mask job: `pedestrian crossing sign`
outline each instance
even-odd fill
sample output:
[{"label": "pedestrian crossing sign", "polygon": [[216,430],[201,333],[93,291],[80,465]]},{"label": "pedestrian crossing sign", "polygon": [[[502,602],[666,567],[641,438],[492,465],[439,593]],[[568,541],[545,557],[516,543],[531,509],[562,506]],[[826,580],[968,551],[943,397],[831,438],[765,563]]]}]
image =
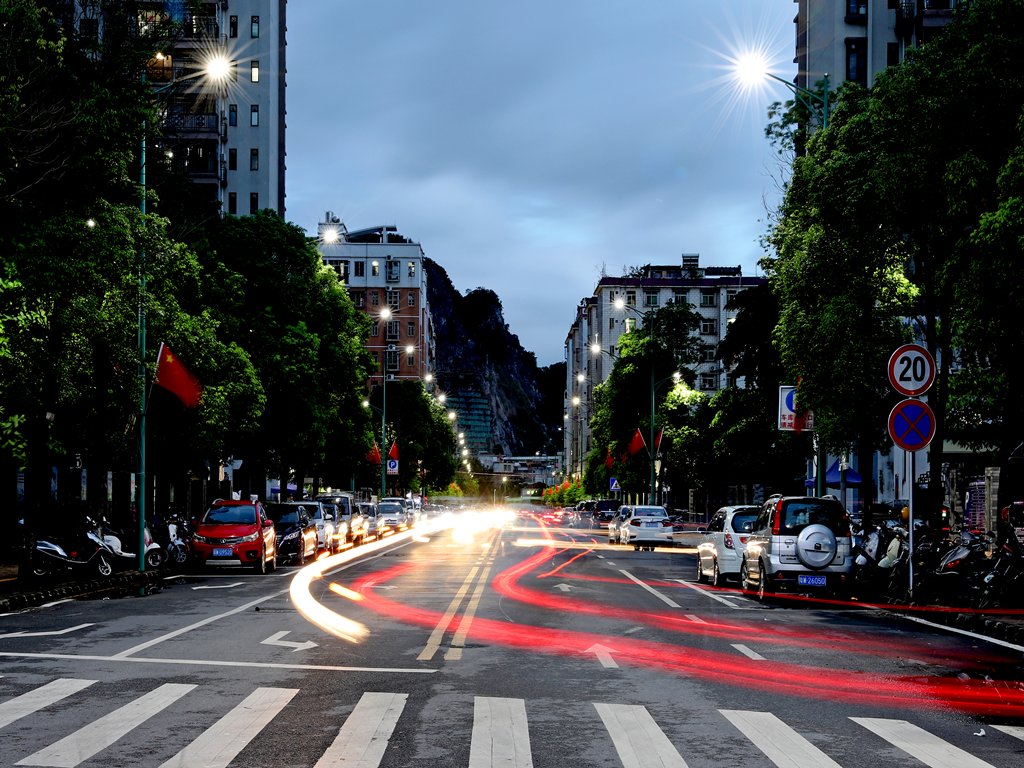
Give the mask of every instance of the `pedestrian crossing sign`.
[{"label": "pedestrian crossing sign", "polygon": [[620,491],[622,490],[620,486],[617,481],[617,478],[610,478],[610,491]]}]

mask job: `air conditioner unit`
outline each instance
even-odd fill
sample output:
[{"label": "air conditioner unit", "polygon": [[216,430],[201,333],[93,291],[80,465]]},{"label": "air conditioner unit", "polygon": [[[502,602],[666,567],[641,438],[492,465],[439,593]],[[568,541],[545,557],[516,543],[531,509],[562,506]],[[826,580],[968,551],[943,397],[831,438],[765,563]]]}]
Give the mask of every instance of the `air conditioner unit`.
[{"label": "air conditioner unit", "polygon": [[395,381],[397,377],[393,374],[387,374],[385,378],[386,378],[386,381]]},{"label": "air conditioner unit", "polygon": [[392,344],[388,344],[386,348],[387,351],[392,352],[396,351],[396,345]]}]

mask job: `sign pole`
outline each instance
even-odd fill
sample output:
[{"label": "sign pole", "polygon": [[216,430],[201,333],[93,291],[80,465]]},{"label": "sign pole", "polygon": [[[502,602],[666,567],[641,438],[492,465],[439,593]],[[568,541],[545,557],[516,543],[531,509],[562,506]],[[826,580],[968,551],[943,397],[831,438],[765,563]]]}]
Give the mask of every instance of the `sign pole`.
[{"label": "sign pole", "polygon": [[916,451],[911,452],[910,494],[908,510],[909,536],[909,555],[908,559],[909,567],[909,594],[911,601],[913,598],[913,583],[914,585],[913,570],[914,532],[914,484],[916,480]]}]

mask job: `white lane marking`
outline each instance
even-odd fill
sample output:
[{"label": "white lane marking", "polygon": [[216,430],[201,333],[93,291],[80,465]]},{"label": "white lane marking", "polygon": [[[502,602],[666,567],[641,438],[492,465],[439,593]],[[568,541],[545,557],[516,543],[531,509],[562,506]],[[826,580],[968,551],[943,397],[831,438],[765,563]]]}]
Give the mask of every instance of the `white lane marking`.
[{"label": "white lane marking", "polygon": [[257,688],[254,692],[203,733],[187,747],[163,764],[160,768],[225,768],[238,754],[288,703],[299,689]]},{"label": "white lane marking", "polygon": [[595,653],[597,660],[601,663],[604,668],[619,668],[619,665],[615,662],[610,653],[613,649],[611,649],[599,644],[596,644],[585,650],[584,653]]},{"label": "white lane marking", "polygon": [[852,721],[864,727],[931,768],[993,768],[990,764],[981,760],[921,728],[906,721],[893,719],[850,717]]},{"label": "white lane marking", "polygon": [[719,710],[738,730],[780,768],[841,768],[836,762],[772,713],[734,710]]},{"label": "white lane marking", "polygon": [[732,647],[752,660],[766,660],[765,658],[745,645],[741,644],[731,644]]},{"label": "white lane marking", "polygon": [[552,586],[558,589],[564,593],[569,592],[571,589],[570,585],[564,583],[560,583]]},{"label": "white lane marking", "polygon": [[0,652],[0,657],[59,659],[81,661],[87,661],[166,664],[171,665],[258,668],[337,671],[348,672],[364,672],[432,674],[439,669],[409,668],[384,668],[322,665],[277,663],[209,660],[106,656],[48,653],[26,653]]},{"label": "white lane marking", "polygon": [[731,608],[737,609],[742,607],[708,590],[704,589],[686,581],[679,579],[674,579],[679,583],[686,587],[693,589]]},{"label": "white lane marking", "polygon": [[94,625],[93,623],[86,623],[61,630],[33,632],[17,632],[0,635],[0,639],[15,637],[29,637],[52,636],[62,635]]},{"label": "white lane marking", "polygon": [[292,652],[310,649],[319,645],[312,641],[299,642],[282,640],[282,638],[291,631],[279,631],[261,642],[261,644],[286,647],[292,648]]},{"label": "white lane marking", "polygon": [[676,608],[680,608],[681,606],[663,594],[634,576],[626,570],[620,569],[620,573],[624,574],[628,578],[658,598],[671,607]]},{"label": "white lane marking", "polygon": [[460,620],[458,628],[452,638],[451,645],[445,655],[445,660],[461,660],[463,648],[471,625],[487,584],[487,578],[493,563],[493,557],[481,573],[473,594]]},{"label": "white lane marking", "polygon": [[439,648],[446,631],[469,589],[478,571],[478,567],[473,567],[448,607],[429,637],[424,649],[417,657],[418,661],[431,660]]},{"label": "white lane marking", "polygon": [[593,703],[612,740],[624,768],[688,768],[686,763],[644,706]]},{"label": "white lane marking", "polygon": [[50,705],[87,687],[98,681],[93,680],[60,678],[0,704],[0,728]]},{"label": "white lane marking", "polygon": [[994,644],[1014,650],[1024,652],[1024,645],[1016,644],[1001,640],[958,628],[936,623],[917,617],[904,614],[903,618],[918,623],[941,630],[958,634],[977,640],[983,641]]},{"label": "white lane marking", "polygon": [[604,556],[598,554],[597,557],[597,558],[601,559],[605,559]]},{"label": "white lane marking", "polygon": [[69,598],[65,599],[59,600],[40,605],[38,608],[46,608],[55,606],[64,603],[70,602],[74,602],[74,598]]},{"label": "white lane marking", "polygon": [[244,584],[244,582],[236,582],[229,584],[210,585],[206,585],[194,586],[190,588],[193,590],[225,589],[236,587]]},{"label": "white lane marking", "polygon": [[1024,727],[1003,725],[994,725],[995,728],[1020,740],[1024,740]]},{"label": "white lane marking", "polygon": [[15,765],[48,766],[59,768],[73,768],[119,740],[135,728],[173,703],[197,686],[189,684],[165,684],[129,703],[47,747],[20,761]]},{"label": "white lane marking", "polygon": [[353,711],[346,720],[332,744],[313,768],[336,768],[342,766],[349,768],[377,768],[382,759],[393,731],[406,703],[408,694],[364,692]]},{"label": "white lane marking", "polygon": [[606,565],[607,564],[611,566],[615,566],[617,564],[611,561],[607,561]]},{"label": "white lane marking", "polygon": [[696,615],[690,614],[686,614],[686,618],[693,622],[698,623],[707,624],[708,622]]},{"label": "white lane marking", "polygon": [[641,626],[637,626],[624,631],[623,635],[624,634],[631,634],[640,631],[644,629],[645,628]]},{"label": "white lane marking", "polygon": [[525,704],[524,700],[479,696],[474,698],[474,718],[468,768],[533,768]]}]

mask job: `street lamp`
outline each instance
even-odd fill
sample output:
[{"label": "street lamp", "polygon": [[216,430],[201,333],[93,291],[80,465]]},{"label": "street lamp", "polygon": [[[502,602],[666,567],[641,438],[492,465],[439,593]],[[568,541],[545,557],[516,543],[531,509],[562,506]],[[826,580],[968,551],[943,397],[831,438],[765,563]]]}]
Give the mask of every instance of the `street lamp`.
[{"label": "street lamp", "polygon": [[[145,270],[146,252],[144,247],[139,248],[139,293],[137,345],[140,359],[139,374],[141,389],[141,405],[139,417],[139,442],[138,447],[139,461],[138,520],[138,571],[145,571],[146,533],[146,427],[147,397],[146,382],[147,378],[146,361],[146,315],[144,297],[146,286],[146,275]],[[216,56],[208,62],[205,68],[154,90],[153,95],[163,93],[183,81],[199,77],[208,77],[217,82],[227,75],[228,65],[225,59]],[[141,123],[140,170],[140,198],[139,209],[144,221],[146,210],[146,120]],[[142,83],[146,83],[146,72],[143,68]]]},{"label": "street lamp", "polygon": [[823,73],[823,96],[777,76],[768,71],[766,59],[758,53],[751,53],[741,57],[736,61],[735,72],[737,79],[746,86],[757,86],[766,78],[770,78],[781,83],[791,90],[795,96],[811,113],[818,121],[822,129],[827,128],[829,107],[829,73]]}]

